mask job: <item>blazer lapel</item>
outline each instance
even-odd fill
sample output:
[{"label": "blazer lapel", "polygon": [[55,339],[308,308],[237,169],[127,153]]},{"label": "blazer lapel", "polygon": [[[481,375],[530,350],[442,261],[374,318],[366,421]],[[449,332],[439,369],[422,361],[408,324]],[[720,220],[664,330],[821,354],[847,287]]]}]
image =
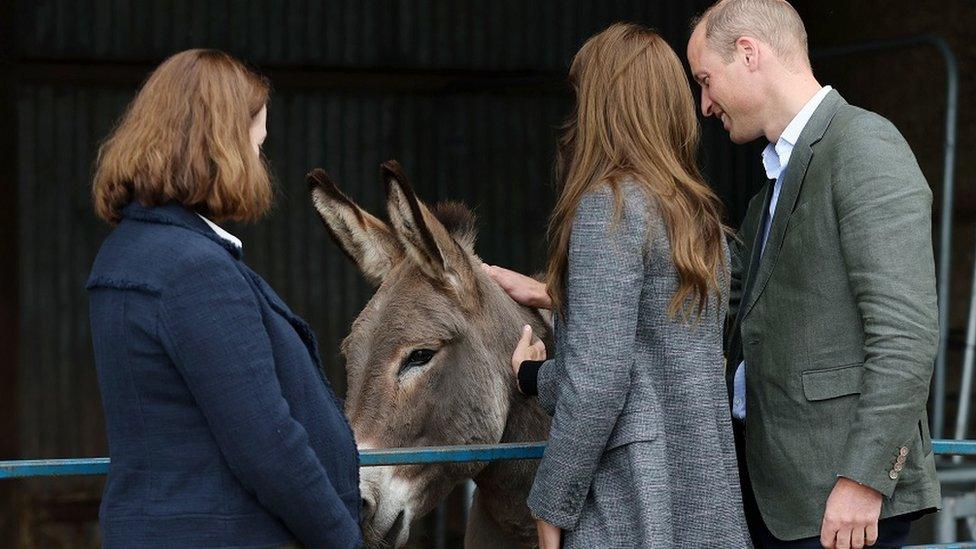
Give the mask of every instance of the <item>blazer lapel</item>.
[{"label": "blazer lapel", "polygon": [[759,223],[753,240],[749,258],[749,264],[743,284],[744,294],[747,298],[750,293],[759,268],[760,263],[757,259],[761,256],[762,250],[763,232],[765,228],[767,214],[773,190],[773,184],[770,180],[764,188],[763,193],[763,209],[760,215]]},{"label": "blazer lapel", "polygon": [[[788,164],[785,169],[785,174],[775,211],[772,219],[768,237],[754,280],[745,299],[746,306],[743,310],[742,318],[749,314],[768,282],[778,257],[779,251],[784,239],[789,219],[793,211],[809,166],[814,154],[813,146],[822,139],[833,117],[842,104],[847,104],[837,91],[830,91],[816,110],[801,133],[793,150]],[[761,234],[756,237],[761,240]],[[755,247],[753,253],[757,251]]]}]

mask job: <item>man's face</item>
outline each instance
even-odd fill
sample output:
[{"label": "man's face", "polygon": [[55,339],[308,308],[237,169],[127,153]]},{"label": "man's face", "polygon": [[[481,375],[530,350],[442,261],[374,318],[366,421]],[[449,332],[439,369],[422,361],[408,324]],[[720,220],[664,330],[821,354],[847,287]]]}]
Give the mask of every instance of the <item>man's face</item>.
[{"label": "man's face", "polygon": [[751,70],[745,59],[746,54],[738,48],[729,64],[720,55],[708,46],[705,36],[704,25],[700,25],[694,30],[688,44],[687,55],[692,74],[701,87],[701,111],[704,117],[713,116],[720,119],[733,142],[739,144],[748,143],[763,135],[761,88],[760,76],[756,70]]}]

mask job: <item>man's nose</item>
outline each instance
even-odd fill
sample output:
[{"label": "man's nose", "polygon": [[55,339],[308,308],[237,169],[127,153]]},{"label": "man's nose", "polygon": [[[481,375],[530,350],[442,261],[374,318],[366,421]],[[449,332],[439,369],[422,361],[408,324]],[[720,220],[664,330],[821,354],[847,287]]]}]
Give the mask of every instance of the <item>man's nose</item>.
[{"label": "man's nose", "polygon": [[707,118],[713,114],[713,109],[714,103],[706,90],[702,90],[701,97],[701,111],[703,116]]}]

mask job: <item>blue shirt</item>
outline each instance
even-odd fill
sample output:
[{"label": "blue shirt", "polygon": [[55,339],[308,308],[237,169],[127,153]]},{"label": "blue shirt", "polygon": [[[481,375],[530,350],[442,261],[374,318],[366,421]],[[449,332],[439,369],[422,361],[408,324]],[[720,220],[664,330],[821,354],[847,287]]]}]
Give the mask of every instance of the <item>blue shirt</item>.
[{"label": "blue shirt", "polygon": [[[780,137],[775,144],[769,143],[762,152],[762,160],[768,180],[775,180],[770,201],[767,222],[762,228],[762,239],[760,254],[764,253],[766,243],[782,187],[782,175],[788,164],[794,147],[802,131],[826,95],[832,90],[832,86],[824,86],[813,96],[795,116],[784,130]],[[741,361],[737,368],[733,380],[733,391],[732,416],[741,420],[745,418],[746,412],[745,379],[745,362]]]}]

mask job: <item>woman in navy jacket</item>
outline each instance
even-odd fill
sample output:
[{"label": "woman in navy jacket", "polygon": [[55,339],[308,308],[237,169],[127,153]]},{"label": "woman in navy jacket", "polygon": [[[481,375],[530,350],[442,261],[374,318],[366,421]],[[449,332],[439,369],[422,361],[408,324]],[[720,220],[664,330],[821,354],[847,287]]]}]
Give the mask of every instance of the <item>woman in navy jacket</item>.
[{"label": "woman in navy jacket", "polygon": [[242,259],[241,243],[214,223],[224,220],[254,221],[269,208],[273,190],[259,150],[265,131],[269,84],[231,56],[214,50],[191,50],[174,55],[153,72],[100,152],[92,190],[96,213],[115,227],[100,249],[88,282],[95,359],[106,418],[111,464],[99,514],[105,547],[276,547],[297,542],[307,547],[353,547],[360,546],[358,464],[355,442],[338,400],[321,372],[316,342],[311,330]]}]

